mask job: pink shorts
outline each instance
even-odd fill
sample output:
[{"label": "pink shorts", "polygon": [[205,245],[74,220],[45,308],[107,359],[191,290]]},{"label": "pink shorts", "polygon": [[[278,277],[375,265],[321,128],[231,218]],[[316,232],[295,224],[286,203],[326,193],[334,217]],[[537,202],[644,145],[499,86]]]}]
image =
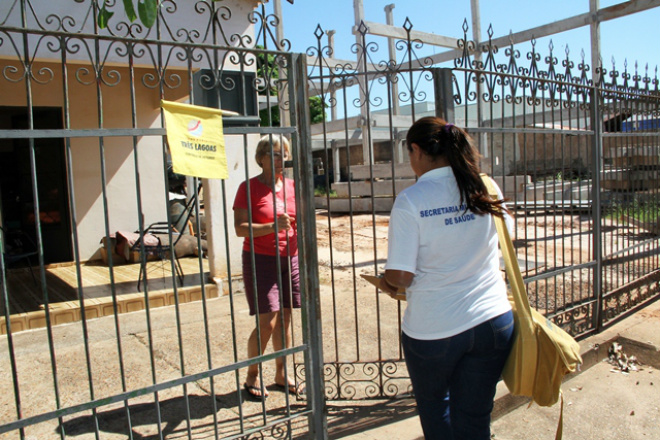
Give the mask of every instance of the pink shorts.
[{"label": "pink shorts", "polygon": [[[283,308],[301,308],[301,301],[299,275],[298,256],[286,257],[281,257],[259,254],[254,254],[256,278],[253,274],[251,253],[243,250],[242,257],[243,279],[250,311],[250,315],[269,313],[279,311]],[[277,261],[279,257],[282,288],[282,296],[278,285],[278,272]],[[255,281],[257,290],[256,296],[257,300],[255,306]]]}]

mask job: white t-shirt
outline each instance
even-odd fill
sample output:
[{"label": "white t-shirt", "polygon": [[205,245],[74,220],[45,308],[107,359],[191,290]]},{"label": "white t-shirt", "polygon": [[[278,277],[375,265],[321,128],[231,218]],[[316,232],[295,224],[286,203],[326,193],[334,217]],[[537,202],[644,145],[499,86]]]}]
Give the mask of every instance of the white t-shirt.
[{"label": "white t-shirt", "polygon": [[[506,293],[506,286],[499,268],[498,237],[493,218],[489,215],[478,216],[460,205],[459,190],[451,167],[443,167],[424,173],[414,185],[401,192],[397,197],[390,216],[388,240],[388,259],[385,269],[408,271],[414,274],[413,282],[407,289],[407,307],[403,318],[402,331],[412,338],[426,340],[446,338],[460,333],[506,312],[511,309]],[[507,216],[507,222],[511,223],[511,218]]]}]

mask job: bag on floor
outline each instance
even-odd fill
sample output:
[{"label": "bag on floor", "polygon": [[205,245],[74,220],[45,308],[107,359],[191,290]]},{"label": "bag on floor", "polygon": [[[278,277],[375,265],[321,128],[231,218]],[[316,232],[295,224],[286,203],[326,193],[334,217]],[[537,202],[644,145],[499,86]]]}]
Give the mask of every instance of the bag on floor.
[{"label": "bag on floor", "polygon": [[[562,381],[565,375],[576,371],[582,362],[579,345],[571,336],[540,313],[530,307],[524,284],[511,238],[503,218],[494,217],[511,289],[510,300],[513,308],[515,327],[513,346],[502,375],[503,379],[511,394],[529,397],[540,406],[552,406],[560,399]],[[498,195],[491,179],[485,175],[481,176],[491,196],[497,199]],[[555,439],[561,439],[563,419],[563,398],[562,401],[559,422]]]}]

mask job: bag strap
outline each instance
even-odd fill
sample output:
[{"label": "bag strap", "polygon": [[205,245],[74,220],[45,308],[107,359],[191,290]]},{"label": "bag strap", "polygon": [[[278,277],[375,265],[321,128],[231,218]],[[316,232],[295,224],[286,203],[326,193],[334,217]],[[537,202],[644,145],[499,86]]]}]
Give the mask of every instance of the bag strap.
[{"label": "bag strap", "polygon": [[[524,316],[524,320],[522,316],[519,323],[533,327],[532,314],[527,295],[525,286],[519,266],[513,243],[503,217],[493,216],[498,233],[500,246],[505,261],[506,271],[508,276],[512,294],[517,313]],[[481,176],[490,196],[497,200],[499,196],[491,179],[487,175],[482,173]]]},{"label": "bag strap", "polygon": [[563,393],[560,388],[560,414],[557,428],[556,433],[555,440],[561,440],[563,435],[563,410],[564,404]]},{"label": "bag strap", "polygon": [[[531,309],[513,245],[508,229],[503,218],[497,216],[493,216],[498,233],[499,241],[511,287],[512,294],[519,318],[517,325],[525,325],[533,328],[533,319],[531,313]],[[555,440],[561,440],[563,433],[563,394],[560,389],[560,414],[556,433]],[[491,179],[487,175],[482,173],[481,177],[491,197],[495,199],[500,198]]]}]

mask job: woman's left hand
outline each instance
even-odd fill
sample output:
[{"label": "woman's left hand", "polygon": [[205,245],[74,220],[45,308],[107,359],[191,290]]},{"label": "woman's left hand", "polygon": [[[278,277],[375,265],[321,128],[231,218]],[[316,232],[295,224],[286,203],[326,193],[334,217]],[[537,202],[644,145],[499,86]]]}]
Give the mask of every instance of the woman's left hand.
[{"label": "woman's left hand", "polygon": [[414,277],[413,273],[404,271],[387,269],[380,279],[378,287],[382,291],[387,293],[390,297],[397,299],[405,290],[405,289],[411,285]]},{"label": "woman's left hand", "polygon": [[389,296],[394,298],[394,297],[397,293],[399,289],[397,286],[394,286],[390,284],[386,281],[385,276],[381,276],[378,288],[389,295]]}]

